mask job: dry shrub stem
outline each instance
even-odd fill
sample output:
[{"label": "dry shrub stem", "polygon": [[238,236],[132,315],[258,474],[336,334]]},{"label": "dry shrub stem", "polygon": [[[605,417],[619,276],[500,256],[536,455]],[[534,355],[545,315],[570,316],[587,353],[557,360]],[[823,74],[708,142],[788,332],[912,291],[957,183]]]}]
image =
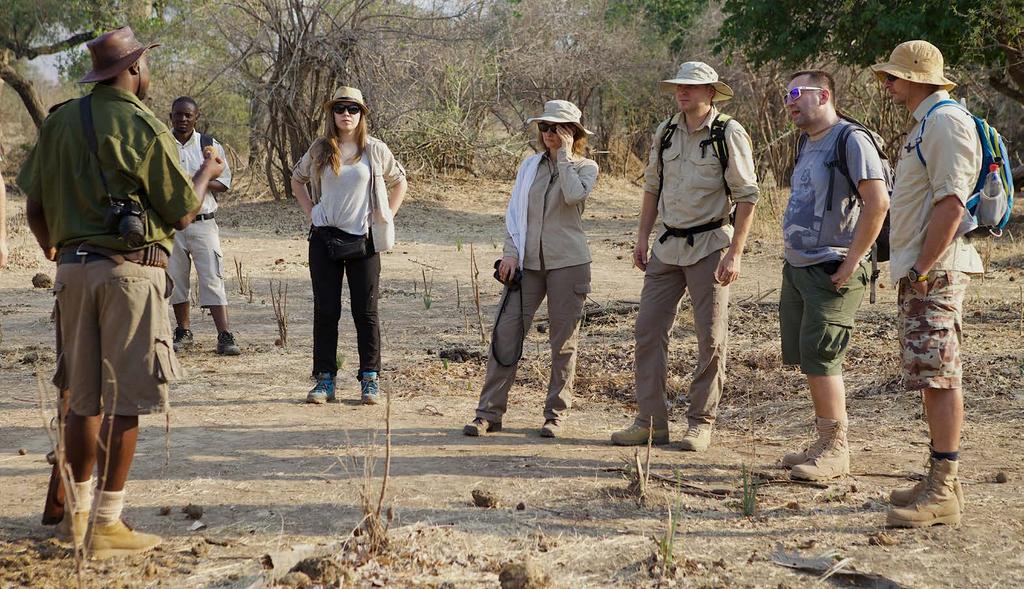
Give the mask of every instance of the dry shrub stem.
[{"label": "dry shrub stem", "polygon": [[287,311],[288,293],[287,284],[279,280],[275,291],[275,282],[272,278],[269,282],[270,294],[278,330],[281,347],[286,347],[287,343],[287,338],[288,322]]}]

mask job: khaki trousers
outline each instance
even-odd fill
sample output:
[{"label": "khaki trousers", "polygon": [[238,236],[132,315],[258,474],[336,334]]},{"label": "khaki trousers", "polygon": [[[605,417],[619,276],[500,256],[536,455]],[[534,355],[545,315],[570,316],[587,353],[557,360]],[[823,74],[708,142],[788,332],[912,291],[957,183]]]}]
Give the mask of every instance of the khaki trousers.
[{"label": "khaki trousers", "polygon": [[689,266],[678,266],[664,263],[652,255],[646,271],[635,329],[635,384],[639,412],[635,423],[647,428],[652,418],[655,429],[668,426],[668,409],[665,391],[666,387],[669,335],[675,320],[678,304],[685,291],[689,290],[693,306],[693,316],[698,346],[698,357],[689,393],[688,422],[692,425],[713,423],[724,386],[728,331],[728,310],[729,288],[721,286],[715,279],[715,271],[726,250],[720,250]]},{"label": "khaki trousers", "polygon": [[514,383],[518,362],[504,367],[501,362],[510,363],[515,357],[542,301],[547,297],[549,322],[548,332],[551,351],[551,371],[544,411],[544,419],[560,419],[570,407],[576,366],[578,329],[586,295],[590,292],[591,274],[590,263],[544,271],[523,270],[521,285],[522,308],[518,292],[503,291],[503,300],[508,297],[504,312],[496,319],[485,380],[475,416],[494,422],[500,422],[506,410],[509,390]]}]

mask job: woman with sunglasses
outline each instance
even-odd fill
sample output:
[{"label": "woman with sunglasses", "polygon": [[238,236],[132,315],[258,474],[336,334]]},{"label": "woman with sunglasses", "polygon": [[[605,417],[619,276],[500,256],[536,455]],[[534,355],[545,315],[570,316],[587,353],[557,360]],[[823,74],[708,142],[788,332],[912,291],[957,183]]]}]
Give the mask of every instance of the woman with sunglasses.
[{"label": "woman with sunglasses", "polygon": [[360,89],[341,86],[325,104],[325,130],[291,171],[293,194],[312,225],[309,236],[309,265],[314,298],[313,359],[312,377],[316,383],[306,397],[307,402],[317,404],[336,401],[337,346],[343,276],[347,273],[351,312],[355,324],[359,357],[358,378],[362,404],[375,404],[379,396],[378,376],[381,369],[380,338],[378,319],[378,289],[381,266],[379,253],[394,246],[394,216],[400,207],[407,189],[404,170],[385,143],[367,134],[367,110]]},{"label": "woman with sunglasses", "polygon": [[585,201],[593,189],[598,175],[597,163],[583,157],[589,132],[581,124],[581,112],[574,104],[561,100],[546,102],[543,114],[526,122],[538,122],[539,142],[545,151],[527,158],[519,168],[507,211],[504,256],[496,265],[496,277],[505,284],[501,307],[495,322],[486,376],[475,417],[462,431],[472,437],[501,430],[509,392],[514,380],[525,336],[542,301],[547,297],[549,324],[548,332],[551,349],[551,373],[544,410],[544,423],[540,432],[543,437],[558,437],[562,431],[562,421],[571,404],[571,395],[575,373],[577,332],[585,299],[591,288],[590,254],[582,224]]}]

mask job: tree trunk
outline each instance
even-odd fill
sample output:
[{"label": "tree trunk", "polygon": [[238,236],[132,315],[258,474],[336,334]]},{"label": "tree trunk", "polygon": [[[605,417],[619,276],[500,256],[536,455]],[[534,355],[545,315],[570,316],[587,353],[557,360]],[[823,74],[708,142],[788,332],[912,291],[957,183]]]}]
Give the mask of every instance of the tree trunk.
[{"label": "tree trunk", "polygon": [[0,77],[17,93],[38,130],[46,116],[46,112],[40,99],[31,82],[14,69],[11,65],[11,55],[9,51],[4,51],[0,56]]}]

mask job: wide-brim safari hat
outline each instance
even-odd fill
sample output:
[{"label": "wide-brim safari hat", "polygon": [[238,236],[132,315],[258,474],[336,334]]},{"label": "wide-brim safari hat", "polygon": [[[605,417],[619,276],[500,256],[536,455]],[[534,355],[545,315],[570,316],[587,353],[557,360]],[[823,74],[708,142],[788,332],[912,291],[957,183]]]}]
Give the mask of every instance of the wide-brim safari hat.
[{"label": "wide-brim safari hat", "polygon": [[341,86],[335,90],[331,98],[324,103],[325,109],[332,107],[335,103],[344,102],[348,102],[356,104],[365,112],[369,110],[363,98],[362,92],[358,88],[346,86]]},{"label": "wide-brim safari hat", "polygon": [[663,92],[674,92],[677,85],[712,85],[716,92],[711,102],[721,102],[729,100],[734,96],[733,88],[720,80],[716,71],[706,63],[695,61],[682,63],[675,78],[663,80],[658,85]]},{"label": "wide-brim safari hat", "polygon": [[579,128],[587,135],[593,135],[593,133],[585,128],[581,123],[581,118],[582,114],[579,108],[574,104],[568,101],[562,100],[552,100],[545,103],[543,114],[529,119],[525,123],[542,122],[572,124]]},{"label": "wide-brim safari hat", "polygon": [[872,70],[880,81],[884,83],[887,74],[912,82],[938,86],[947,91],[955,88],[957,84],[944,75],[944,59],[939,49],[927,41],[921,40],[915,40],[902,43],[895,48],[886,62],[871,66]]},{"label": "wide-brim safari hat", "polygon": [[115,77],[140,59],[145,52],[160,45],[156,44],[144,45],[136,39],[131,27],[125,26],[103,34],[86,43],[92,60],[92,69],[78,83],[91,83],[107,80]]}]

